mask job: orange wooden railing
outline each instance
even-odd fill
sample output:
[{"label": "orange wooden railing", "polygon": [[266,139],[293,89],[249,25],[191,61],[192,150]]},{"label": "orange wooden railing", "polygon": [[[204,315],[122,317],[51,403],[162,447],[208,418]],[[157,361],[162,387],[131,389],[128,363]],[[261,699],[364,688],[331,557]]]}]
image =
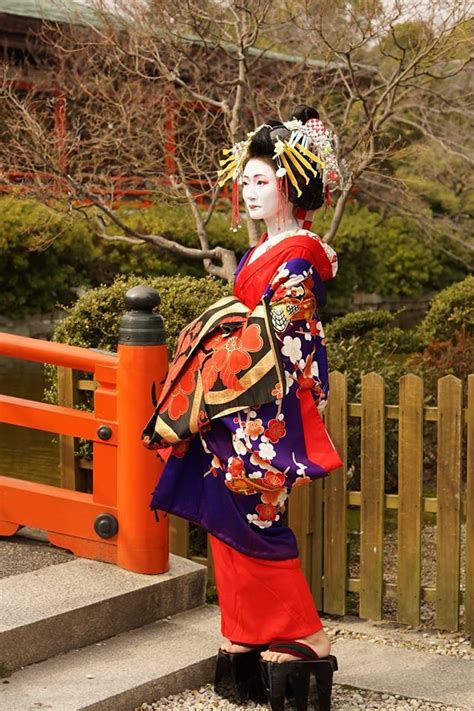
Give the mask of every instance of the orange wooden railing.
[{"label": "orange wooden railing", "polygon": [[[0,422],[86,439],[93,442],[93,492],[89,494],[0,475],[0,536],[12,536],[22,525],[45,530],[51,543],[68,549],[79,556],[115,563],[126,569],[142,573],[159,573],[168,570],[168,520],[162,517],[158,523],[149,508],[150,494],[160,473],[160,459],[141,445],[141,432],[152,411],[152,387],[158,391],[166,373],[167,356],[161,317],[151,312],[160,300],[157,293],[147,287],[136,287],[127,293],[126,303],[132,310],[122,319],[117,354],[103,352],[8,334],[0,333],[0,355],[57,365],[92,373],[98,386],[94,394],[94,412],[89,412],[0,394]],[[25,431],[25,448],[29,434]]]}]

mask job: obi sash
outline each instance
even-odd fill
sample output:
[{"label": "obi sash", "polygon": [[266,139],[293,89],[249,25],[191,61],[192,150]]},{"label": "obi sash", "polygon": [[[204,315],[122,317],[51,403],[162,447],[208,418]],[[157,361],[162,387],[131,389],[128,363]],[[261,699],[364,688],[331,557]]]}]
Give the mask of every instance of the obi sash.
[{"label": "obi sash", "polygon": [[236,296],[227,296],[213,304],[185,328],[180,335],[176,353],[170,367],[154,413],[145,428],[143,436],[148,447],[165,448],[191,438],[195,434],[209,429],[211,420],[234,412],[241,409],[275,401],[279,393],[284,392],[285,379],[279,352],[271,325],[268,303],[263,299],[250,311]]}]

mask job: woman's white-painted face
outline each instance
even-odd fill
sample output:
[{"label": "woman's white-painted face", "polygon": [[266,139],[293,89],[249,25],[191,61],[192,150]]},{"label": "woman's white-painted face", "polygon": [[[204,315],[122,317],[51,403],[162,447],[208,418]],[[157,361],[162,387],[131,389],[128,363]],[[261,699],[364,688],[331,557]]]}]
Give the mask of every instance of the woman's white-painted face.
[{"label": "woman's white-painted face", "polygon": [[278,189],[278,183],[274,168],[265,161],[259,158],[252,158],[247,163],[245,167],[242,180],[243,184],[242,192],[244,201],[249,211],[251,218],[257,220],[265,220],[276,216],[279,208]]}]

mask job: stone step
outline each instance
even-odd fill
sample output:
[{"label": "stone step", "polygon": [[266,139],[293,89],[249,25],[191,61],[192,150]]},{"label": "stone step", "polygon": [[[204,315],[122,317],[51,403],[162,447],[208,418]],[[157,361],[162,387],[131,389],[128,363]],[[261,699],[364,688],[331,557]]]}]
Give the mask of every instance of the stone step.
[{"label": "stone step", "polygon": [[0,676],[8,672],[71,650],[95,643],[121,633],[205,604],[206,590],[206,570],[203,566],[178,556],[170,556],[170,570],[162,575],[145,575],[129,572],[112,565],[79,558],[72,561],[9,577],[0,579]]},{"label": "stone step", "polygon": [[15,672],[0,684],[0,708],[10,711],[30,711],[35,708],[55,711],[131,711],[145,702],[151,703],[159,698],[178,693],[186,688],[196,689],[213,679],[217,649],[222,638],[219,633],[220,615],[218,607],[205,605],[163,620],[75,651],[71,651]]}]

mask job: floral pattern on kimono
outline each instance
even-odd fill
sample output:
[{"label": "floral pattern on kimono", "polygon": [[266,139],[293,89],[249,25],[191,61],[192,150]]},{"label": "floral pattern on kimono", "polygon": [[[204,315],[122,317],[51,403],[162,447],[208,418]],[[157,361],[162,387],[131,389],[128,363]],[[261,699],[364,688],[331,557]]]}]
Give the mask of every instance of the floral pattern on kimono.
[{"label": "floral pattern on kimono", "polygon": [[305,391],[310,392],[316,406],[314,417],[325,408],[328,394],[328,370],[323,328],[318,316],[312,264],[304,259],[293,259],[280,266],[264,295],[269,304],[272,323],[279,345],[286,380],[285,393],[276,391],[277,401],[257,407],[244,409],[224,419],[232,435],[233,452],[225,462],[215,456],[209,473],[222,478],[226,487],[236,494],[252,495],[252,504],[246,514],[248,523],[264,530],[279,522],[285,509],[285,503],[291,488],[308,482],[313,478],[324,476],[326,472],[308,460],[302,427],[295,427],[295,419],[301,418],[299,401]]}]

